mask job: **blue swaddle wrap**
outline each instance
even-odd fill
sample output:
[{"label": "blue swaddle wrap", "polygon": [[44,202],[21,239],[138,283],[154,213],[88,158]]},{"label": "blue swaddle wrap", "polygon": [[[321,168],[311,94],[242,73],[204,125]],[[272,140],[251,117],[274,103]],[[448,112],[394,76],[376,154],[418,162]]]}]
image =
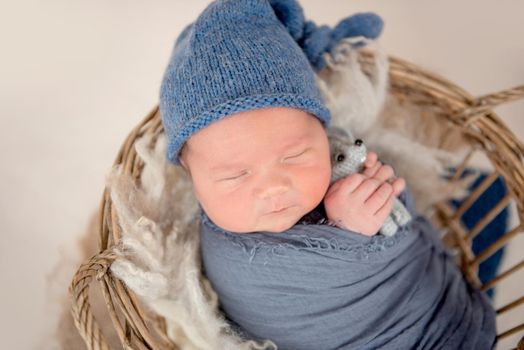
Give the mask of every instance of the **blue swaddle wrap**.
[{"label": "blue swaddle wrap", "polygon": [[392,237],[377,235],[370,237],[328,225],[313,225],[297,224],[283,233],[260,232],[247,234],[237,234],[225,231],[213,223],[205,213],[201,212],[200,236],[204,271],[218,294],[222,309],[231,323],[247,337],[257,339],[272,339],[280,349],[375,349],[379,348],[400,349],[493,349],[496,337],[495,313],[487,297],[467,283],[451,257],[443,247],[436,231],[425,218],[415,213],[409,192],[405,191],[399,196],[414,217],[411,223],[402,228]]}]

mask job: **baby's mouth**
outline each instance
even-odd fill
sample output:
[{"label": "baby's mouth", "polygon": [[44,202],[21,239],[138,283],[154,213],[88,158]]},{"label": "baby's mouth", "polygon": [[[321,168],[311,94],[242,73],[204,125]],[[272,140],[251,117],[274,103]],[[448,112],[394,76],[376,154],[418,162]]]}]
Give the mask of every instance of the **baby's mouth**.
[{"label": "baby's mouth", "polygon": [[293,207],[295,206],[285,206],[283,207],[279,207],[276,209],[268,213],[269,214],[276,214],[284,212]]}]

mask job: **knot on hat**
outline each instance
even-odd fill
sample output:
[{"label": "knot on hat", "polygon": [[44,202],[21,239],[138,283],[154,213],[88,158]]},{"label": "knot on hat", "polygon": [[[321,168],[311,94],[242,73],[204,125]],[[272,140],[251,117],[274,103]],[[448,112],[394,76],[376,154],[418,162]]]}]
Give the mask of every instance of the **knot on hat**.
[{"label": "knot on hat", "polygon": [[[296,0],[269,0],[270,4],[279,20],[284,26],[303,51],[314,69],[318,71],[325,67],[325,62],[323,56],[325,52],[331,53],[332,49],[343,39],[361,37],[372,40],[377,38],[381,33],[383,26],[383,21],[379,16],[373,13],[358,13],[341,20],[333,29],[326,25],[317,26],[312,20],[305,21],[303,10]],[[358,41],[351,46],[358,47],[365,45],[364,41],[358,43]]]}]

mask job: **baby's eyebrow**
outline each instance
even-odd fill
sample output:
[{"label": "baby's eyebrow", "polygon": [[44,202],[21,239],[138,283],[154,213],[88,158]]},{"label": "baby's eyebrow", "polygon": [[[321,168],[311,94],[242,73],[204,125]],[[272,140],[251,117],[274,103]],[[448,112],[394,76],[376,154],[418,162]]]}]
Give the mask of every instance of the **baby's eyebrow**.
[{"label": "baby's eyebrow", "polygon": [[288,143],[284,144],[282,148],[281,147],[281,151],[285,151],[290,149],[291,148],[301,145],[307,140],[309,135],[304,135],[300,137],[299,137]]},{"label": "baby's eyebrow", "polygon": [[246,166],[246,164],[244,163],[229,163],[225,164],[221,164],[213,167],[209,169],[211,173],[212,172],[217,172],[224,171],[233,170],[236,168],[241,168]]}]

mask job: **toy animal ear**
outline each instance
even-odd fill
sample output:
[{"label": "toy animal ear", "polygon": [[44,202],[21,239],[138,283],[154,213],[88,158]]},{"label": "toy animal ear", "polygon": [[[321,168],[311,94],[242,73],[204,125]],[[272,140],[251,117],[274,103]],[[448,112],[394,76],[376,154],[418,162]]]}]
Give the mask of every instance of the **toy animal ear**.
[{"label": "toy animal ear", "polygon": [[327,132],[328,137],[331,137],[343,139],[353,141],[354,139],[353,135],[347,130],[341,128],[339,127],[331,126],[329,127],[328,127],[326,132]]}]

